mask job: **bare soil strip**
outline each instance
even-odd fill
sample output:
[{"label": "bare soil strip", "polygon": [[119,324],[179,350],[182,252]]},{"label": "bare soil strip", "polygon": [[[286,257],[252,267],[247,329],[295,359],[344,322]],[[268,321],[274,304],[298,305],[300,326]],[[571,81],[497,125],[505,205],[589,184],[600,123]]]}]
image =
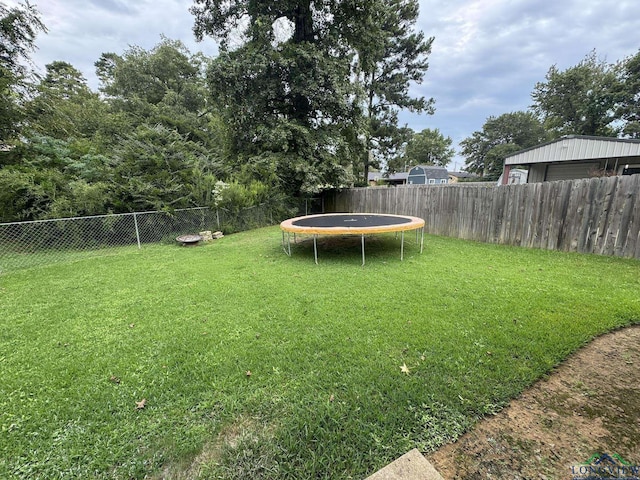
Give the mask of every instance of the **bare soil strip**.
[{"label": "bare soil strip", "polygon": [[573,479],[572,467],[584,463],[595,453],[617,454],[632,465],[640,465],[640,324],[604,335],[596,339],[573,355],[546,378],[535,384],[496,415],[480,422],[469,432],[456,441],[426,456],[445,479]]}]

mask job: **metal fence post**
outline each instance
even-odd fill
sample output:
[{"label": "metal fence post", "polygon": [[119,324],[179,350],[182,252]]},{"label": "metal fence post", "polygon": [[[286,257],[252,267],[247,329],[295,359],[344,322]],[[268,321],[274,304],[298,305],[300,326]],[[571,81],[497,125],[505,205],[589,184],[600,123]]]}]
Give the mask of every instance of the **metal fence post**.
[{"label": "metal fence post", "polygon": [[219,209],[201,208],[176,209],[169,216],[167,211],[157,212],[136,212],[20,222],[0,223],[0,274],[18,269],[64,261],[96,255],[107,249],[133,245],[129,218],[133,216],[137,248],[141,249],[143,230],[146,244],[159,242],[172,243],[172,236],[212,229],[217,224],[219,231],[223,220],[230,223],[229,228],[235,232],[263,226],[269,221],[273,224],[273,213],[264,211],[265,205],[257,205],[238,211],[230,219],[223,211],[221,220]]},{"label": "metal fence post", "polygon": [[138,249],[141,249],[141,245],[139,231],[138,226],[136,213],[134,211],[133,215],[135,228],[137,241]]}]

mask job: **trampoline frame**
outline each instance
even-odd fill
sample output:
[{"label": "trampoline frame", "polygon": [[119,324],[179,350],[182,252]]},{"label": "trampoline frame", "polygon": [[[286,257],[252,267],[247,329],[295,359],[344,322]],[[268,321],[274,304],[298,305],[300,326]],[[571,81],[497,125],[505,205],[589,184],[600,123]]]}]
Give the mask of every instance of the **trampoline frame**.
[{"label": "trampoline frame", "polygon": [[[397,237],[399,231],[401,235],[401,250],[400,259],[403,260],[404,252],[404,231],[416,230],[416,244],[420,234],[420,253],[423,253],[424,241],[424,231],[425,221],[418,217],[402,215],[367,213],[333,213],[329,214],[321,214],[296,217],[281,222],[280,227],[282,231],[282,247],[287,255],[291,257],[291,236],[293,232],[295,244],[297,234],[309,234],[313,235],[314,259],[317,266],[318,262],[317,239],[319,235],[361,235],[362,265],[365,266],[365,235],[369,234],[395,232]],[[295,225],[295,222],[303,219],[336,217],[343,216],[354,217],[358,216],[381,217],[393,217],[404,220],[406,222],[392,224],[354,227],[344,226],[311,226]],[[287,235],[287,241],[285,245],[285,231]]]}]

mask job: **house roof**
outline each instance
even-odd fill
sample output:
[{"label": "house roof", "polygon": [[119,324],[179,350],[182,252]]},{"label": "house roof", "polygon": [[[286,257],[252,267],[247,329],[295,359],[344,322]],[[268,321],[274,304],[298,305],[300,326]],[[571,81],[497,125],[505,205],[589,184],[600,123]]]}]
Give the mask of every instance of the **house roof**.
[{"label": "house roof", "polygon": [[448,179],[448,172],[445,167],[440,166],[426,165],[416,165],[410,169],[408,176],[421,176],[423,175],[429,178],[438,179]]},{"label": "house roof", "polygon": [[468,172],[448,172],[449,175],[454,177],[461,178],[476,178],[477,176],[478,175]]},{"label": "house roof", "polygon": [[406,181],[407,177],[408,177],[408,173],[404,172],[385,174],[382,172],[368,172],[368,181],[377,181],[381,179],[389,181]]},{"label": "house roof", "polygon": [[523,165],[541,163],[587,160],[609,158],[634,157],[640,156],[640,140],[603,137],[570,135],[508,155],[505,159],[505,165]]}]

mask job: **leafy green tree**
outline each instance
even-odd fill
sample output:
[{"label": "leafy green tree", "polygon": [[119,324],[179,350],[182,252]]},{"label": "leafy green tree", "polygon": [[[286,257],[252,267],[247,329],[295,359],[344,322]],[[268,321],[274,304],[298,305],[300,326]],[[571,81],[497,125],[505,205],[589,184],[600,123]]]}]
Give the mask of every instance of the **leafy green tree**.
[{"label": "leafy green tree", "polygon": [[[148,51],[138,47],[131,47],[121,55],[113,53],[103,53],[96,63],[96,71],[101,83],[100,89],[110,106],[110,113],[117,116],[118,121],[108,125],[110,134],[116,136],[130,132],[142,124],[152,125],[161,124],[211,148],[212,155],[222,156],[220,145],[226,145],[222,138],[226,133],[220,124],[215,121],[216,114],[209,103],[204,74],[205,66],[210,60],[200,54],[192,55],[181,42],[168,39],[163,37],[158,45]],[[118,125],[123,126],[118,133],[117,129]]]},{"label": "leafy green tree", "polygon": [[615,113],[619,87],[615,69],[597,57],[594,50],[577,65],[561,71],[554,65],[550,68],[546,76],[546,81],[537,83],[532,94],[534,102],[532,108],[543,120],[546,128],[556,137],[571,134],[605,136],[616,136],[617,128],[613,125],[617,118]]},{"label": "leafy green tree", "polygon": [[[155,105],[159,104],[169,92],[180,94],[185,92],[186,100],[195,98],[189,95],[189,90],[193,88],[193,84],[202,80],[201,71],[201,65],[202,59],[198,56],[193,56],[181,42],[162,37],[160,43],[149,51],[136,46],[131,47],[121,55],[110,53],[103,53],[96,63],[97,74],[101,81],[101,91],[110,98],[118,99],[125,103],[135,98],[139,99],[145,103]],[[202,107],[202,95],[191,108],[196,110]]]},{"label": "leafy green tree", "polygon": [[19,130],[19,125],[23,115],[22,105],[30,83],[30,72],[28,68],[31,54],[35,48],[35,38],[39,32],[47,32],[35,7],[27,3],[11,8],[6,7],[4,3],[0,3],[0,144],[4,144],[16,136]]},{"label": "leafy green tree", "polygon": [[203,72],[206,59],[201,55],[192,55],[181,42],[168,39],[163,37],[158,45],[148,51],[138,47],[131,47],[121,55],[113,53],[103,53],[96,63],[96,72],[101,82],[100,89],[110,106],[111,112],[124,120],[124,131],[129,132],[142,124],[161,124],[197,138],[202,142],[208,142],[207,126],[209,110]]},{"label": "leafy green tree", "polygon": [[2,221],[16,221],[98,214],[105,213],[110,209],[111,197],[109,186],[104,180],[108,162],[106,157],[86,153],[86,144],[33,134],[27,140],[24,145],[20,147],[19,160],[0,169],[0,210],[2,214]]},{"label": "leafy green tree", "polygon": [[[240,162],[263,162],[267,155],[282,186],[294,193],[310,193],[327,186],[336,186],[350,182],[346,167],[366,174],[370,164],[397,154],[407,135],[407,127],[398,127],[398,111],[404,108],[419,112],[432,113],[432,100],[408,95],[410,82],[421,82],[428,65],[426,60],[433,41],[414,29],[418,13],[418,0],[394,0],[390,2],[357,0],[351,2],[300,0],[276,2],[196,0],[191,10],[196,17],[195,30],[197,38],[210,34],[221,42],[222,53],[209,72],[210,88],[232,129],[235,144],[232,152]],[[234,50],[229,47],[239,36],[236,26],[249,19],[242,45]],[[276,26],[284,24],[289,25],[290,35],[283,35]]]},{"label": "leafy green tree", "polygon": [[617,67],[620,77],[620,94],[618,101],[617,117],[624,122],[622,133],[627,136],[633,138],[640,138],[640,51],[633,56],[627,58],[620,62]]},{"label": "leafy green tree", "polygon": [[210,61],[200,54],[192,55],[183,44],[163,37],[158,45],[148,51],[138,47],[131,47],[122,54],[104,53],[96,63],[96,71],[101,83],[100,89],[109,107],[109,123],[104,123],[99,131],[103,144],[112,139],[112,157],[116,160],[110,180],[116,193],[114,208],[118,211],[130,211],[144,209],[171,208],[206,204],[210,199],[212,187],[219,178],[226,178],[231,173],[222,166],[228,147],[227,127],[210,105],[204,76],[205,65]]},{"label": "leafy green tree", "polygon": [[412,134],[406,146],[404,155],[396,160],[391,161],[388,165],[387,171],[406,171],[407,168],[417,165],[432,165],[445,166],[452,160],[455,151],[452,147],[453,140],[449,137],[445,137],[438,129],[427,129]]},{"label": "leafy green tree", "polygon": [[[322,2],[307,0],[276,2],[259,2],[248,0],[196,0],[191,10],[196,18],[194,31],[199,39],[208,34],[220,41],[222,51],[208,72],[210,90],[230,129],[232,139],[231,150],[232,158],[239,164],[252,164],[257,171],[269,171],[284,189],[292,194],[310,194],[327,187],[349,184],[352,180],[349,171],[355,159],[361,159],[364,151],[362,135],[365,131],[361,85],[351,81],[351,69],[355,48],[347,39],[352,30],[353,19],[343,7],[347,3],[334,0]],[[246,20],[247,26],[242,44],[234,49],[230,48],[234,36],[238,35],[237,25]],[[289,27],[288,35],[278,29],[283,24]]]},{"label": "leafy green tree", "polygon": [[461,153],[465,158],[466,170],[471,173],[475,173],[490,181],[498,178],[502,172],[505,156],[515,152],[541,143],[549,139],[548,134],[541,122],[533,113],[519,111],[501,115],[497,117],[489,117],[483,126],[482,131],[477,131],[460,143],[462,149]]},{"label": "leafy green tree", "polygon": [[68,62],[56,61],[46,65],[46,74],[36,88],[36,95],[26,106],[28,129],[42,135],[46,135],[61,139],[74,138],[91,138],[101,127],[107,114],[105,103],[99,98],[98,94],[91,91],[83,75]]},{"label": "leafy green tree", "polygon": [[114,209],[118,212],[169,209],[196,206],[193,195],[192,180],[196,171],[204,175],[208,173],[202,163],[206,163],[206,149],[201,145],[189,139],[175,130],[162,125],[140,125],[123,139],[114,149],[114,164],[107,178],[114,192]]},{"label": "leafy green tree", "polygon": [[0,222],[23,221],[46,218],[52,201],[66,188],[67,181],[61,172],[55,169],[30,169],[14,165],[0,169]]},{"label": "leafy green tree", "polygon": [[421,97],[414,97],[409,94],[410,83],[421,83],[428,68],[428,59],[434,38],[425,38],[424,32],[414,31],[419,11],[419,2],[415,0],[394,0],[388,1],[376,0],[365,4],[344,2],[345,8],[350,8],[352,18],[360,18],[359,22],[355,21],[349,39],[356,51],[355,74],[361,85],[364,97],[365,127],[364,177],[366,181],[370,163],[379,168],[381,161],[394,156],[406,139],[408,129],[398,126],[398,114],[400,109],[407,109],[413,112],[432,114],[434,100]]}]

